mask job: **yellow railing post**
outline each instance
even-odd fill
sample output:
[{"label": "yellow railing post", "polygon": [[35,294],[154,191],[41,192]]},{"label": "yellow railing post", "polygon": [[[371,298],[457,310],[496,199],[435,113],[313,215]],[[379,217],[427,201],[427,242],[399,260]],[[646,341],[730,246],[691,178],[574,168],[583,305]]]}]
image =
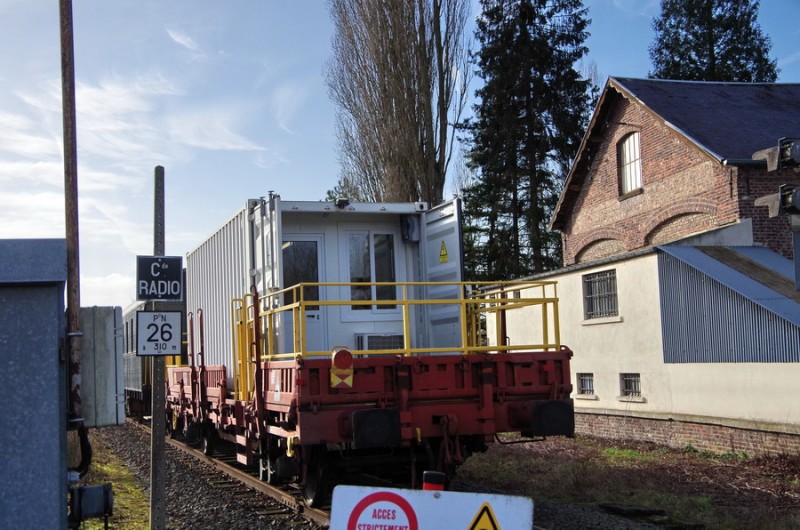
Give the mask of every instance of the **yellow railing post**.
[{"label": "yellow railing post", "polygon": [[459,304],[461,331],[461,350],[464,355],[469,354],[468,345],[467,316],[467,300],[465,294],[465,285],[462,283],[459,288],[460,290]]},{"label": "yellow railing post", "polygon": [[402,308],[403,324],[404,346],[403,356],[410,356],[412,345],[411,339],[410,316],[408,293],[408,284],[402,284]]}]

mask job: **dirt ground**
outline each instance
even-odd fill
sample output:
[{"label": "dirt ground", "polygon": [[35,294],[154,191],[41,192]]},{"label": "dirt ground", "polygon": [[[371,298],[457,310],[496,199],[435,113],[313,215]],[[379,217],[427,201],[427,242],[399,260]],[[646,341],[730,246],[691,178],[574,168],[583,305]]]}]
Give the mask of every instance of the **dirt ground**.
[{"label": "dirt ground", "polygon": [[477,481],[503,492],[529,495],[535,499],[568,504],[609,504],[646,507],[665,511],[667,516],[661,520],[685,523],[699,523],[708,528],[767,528],[780,530],[800,527],[800,455],[753,458],[743,454],[717,455],[692,449],[675,450],[648,443],[629,443],[579,436],[573,439],[553,438],[545,441],[511,445],[494,444],[487,453],[473,457],[459,470],[458,479]]}]

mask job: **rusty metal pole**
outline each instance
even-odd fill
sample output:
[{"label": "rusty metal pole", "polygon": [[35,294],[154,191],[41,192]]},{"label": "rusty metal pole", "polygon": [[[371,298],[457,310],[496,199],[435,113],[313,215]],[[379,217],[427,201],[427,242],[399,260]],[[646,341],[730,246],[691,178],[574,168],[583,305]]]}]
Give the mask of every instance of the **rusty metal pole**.
[{"label": "rusty metal pole", "polygon": [[[165,528],[166,517],[165,512],[165,437],[166,433],[165,416],[165,361],[162,355],[152,357],[152,389],[151,458],[151,470],[150,483],[151,499],[150,526],[151,530],[161,530]],[[164,212],[165,208],[164,193],[164,168],[156,165],[155,169],[154,192],[154,256],[163,256],[165,252],[165,233]]]},{"label": "rusty metal pole", "polygon": [[71,0],[60,0],[60,31],[61,53],[63,133],[65,200],[65,220],[67,255],[67,338],[69,386],[68,429],[78,430],[81,444],[81,461],[77,469],[82,476],[88,470],[91,460],[91,449],[82,416],[81,381],[80,283],[77,164],[76,118],[72,7]]}]

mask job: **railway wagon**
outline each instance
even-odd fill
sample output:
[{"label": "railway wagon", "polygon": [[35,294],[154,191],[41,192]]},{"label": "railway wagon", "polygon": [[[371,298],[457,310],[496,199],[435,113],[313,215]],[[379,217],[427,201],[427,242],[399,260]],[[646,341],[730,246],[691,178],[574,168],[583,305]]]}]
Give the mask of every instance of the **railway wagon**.
[{"label": "railway wagon", "polygon": [[[412,485],[418,484],[422,470],[438,469],[450,473],[472,453],[485,450],[498,433],[515,432],[530,438],[574,434],[569,363],[572,352],[559,341],[556,284],[551,282],[464,283],[462,268],[460,202],[455,201],[430,209],[426,203],[387,204],[336,202],[287,202],[274,195],[250,201],[214,234],[186,256],[189,366],[168,368],[167,429],[210,452],[221,438],[235,444],[240,463],[258,466],[260,478],[268,482],[299,482],[308,505],[325,502],[331,484],[347,482],[362,474],[400,474]],[[508,312],[533,307],[534,344],[509,344],[502,325]]]}]

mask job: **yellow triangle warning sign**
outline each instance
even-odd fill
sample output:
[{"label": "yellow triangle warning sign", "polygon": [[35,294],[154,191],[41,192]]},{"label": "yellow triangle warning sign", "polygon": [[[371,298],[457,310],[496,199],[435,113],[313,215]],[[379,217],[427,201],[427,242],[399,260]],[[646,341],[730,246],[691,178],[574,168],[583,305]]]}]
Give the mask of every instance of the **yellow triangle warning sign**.
[{"label": "yellow triangle warning sign", "polygon": [[444,241],[442,241],[440,249],[440,252],[439,257],[440,263],[447,263],[448,261],[448,254],[446,246]]},{"label": "yellow triangle warning sign", "polygon": [[468,528],[468,530],[501,530],[501,529],[497,522],[496,517],[489,503],[483,503],[481,507]]}]

